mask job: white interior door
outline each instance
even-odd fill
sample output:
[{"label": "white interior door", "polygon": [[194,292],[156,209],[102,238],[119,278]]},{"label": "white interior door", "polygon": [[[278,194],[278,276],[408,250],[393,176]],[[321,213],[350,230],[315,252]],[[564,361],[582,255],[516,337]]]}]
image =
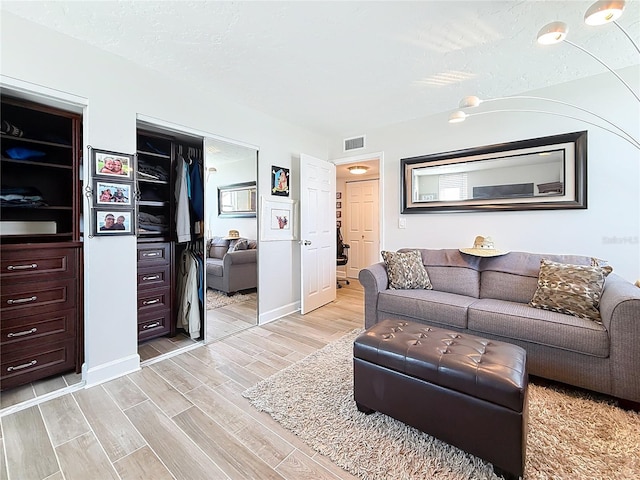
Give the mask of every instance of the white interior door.
[{"label": "white interior door", "polygon": [[300,168],[300,220],[301,266],[301,313],[305,314],[336,299],[336,230],[335,209],[336,181],[335,164],[301,153]]},{"label": "white interior door", "polygon": [[350,245],[349,256],[346,273],[348,278],[357,278],[360,270],[379,261],[379,194],[378,190],[379,184],[378,180],[365,180],[367,181],[346,182],[346,204],[347,210],[345,242]]}]

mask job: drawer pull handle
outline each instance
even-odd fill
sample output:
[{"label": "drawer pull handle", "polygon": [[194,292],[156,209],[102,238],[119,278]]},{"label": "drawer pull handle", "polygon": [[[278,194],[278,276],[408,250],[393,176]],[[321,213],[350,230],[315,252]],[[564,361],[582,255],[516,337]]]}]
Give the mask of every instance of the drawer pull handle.
[{"label": "drawer pull handle", "polygon": [[148,324],[143,326],[143,329],[147,329],[154,328],[160,325],[160,322],[153,322],[155,323]]},{"label": "drawer pull handle", "polygon": [[11,271],[18,270],[22,270],[35,269],[39,266],[35,263],[27,265],[11,265],[7,266],[7,270]]},{"label": "drawer pull handle", "polygon": [[156,280],[160,278],[160,275],[150,275],[148,276],[143,276],[143,281],[145,281]]},{"label": "drawer pull handle", "polygon": [[34,327],[29,330],[25,331],[17,332],[11,332],[7,334],[8,339],[9,338],[18,337],[31,334],[37,332],[37,328]]},{"label": "drawer pull handle", "polygon": [[10,305],[26,303],[35,301],[37,300],[37,296],[32,296],[32,297],[17,299],[11,299],[7,300],[7,304]]},{"label": "drawer pull handle", "polygon": [[37,360],[33,360],[28,363],[23,364],[15,366],[11,366],[7,367],[7,372],[9,372],[19,370],[33,366],[37,364]]},{"label": "drawer pull handle", "polygon": [[160,302],[160,298],[158,298],[151,300],[143,301],[143,305],[150,305],[155,304],[159,302]]},{"label": "drawer pull handle", "polygon": [[141,256],[146,257],[155,257],[160,255],[160,253],[158,252],[146,252]]}]

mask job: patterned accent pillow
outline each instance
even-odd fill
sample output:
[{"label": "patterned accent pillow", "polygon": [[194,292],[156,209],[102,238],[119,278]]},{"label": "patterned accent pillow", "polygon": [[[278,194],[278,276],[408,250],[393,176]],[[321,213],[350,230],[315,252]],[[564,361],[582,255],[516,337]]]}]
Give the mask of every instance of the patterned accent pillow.
[{"label": "patterned accent pillow", "polygon": [[235,239],[230,241],[228,252],[233,252],[247,249],[248,245],[247,239],[239,238],[241,239]]},{"label": "patterned accent pillow", "polygon": [[598,308],[606,277],[614,269],[610,266],[595,266],[564,264],[542,259],[538,280],[538,287],[529,305],[533,307],[567,314],[601,323],[601,316]]},{"label": "patterned accent pillow", "polygon": [[213,258],[222,259],[227,252],[229,245],[229,241],[221,237],[213,237],[210,241],[208,253],[209,258]]},{"label": "patterned accent pillow", "polygon": [[433,289],[427,272],[423,264],[421,255],[418,250],[413,250],[408,252],[398,252],[382,251],[381,253],[386,265],[390,289]]}]

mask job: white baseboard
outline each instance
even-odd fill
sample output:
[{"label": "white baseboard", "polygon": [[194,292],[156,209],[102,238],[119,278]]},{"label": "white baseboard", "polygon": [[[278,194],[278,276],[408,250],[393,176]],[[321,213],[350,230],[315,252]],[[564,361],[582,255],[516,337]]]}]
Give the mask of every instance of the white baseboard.
[{"label": "white baseboard", "polygon": [[83,366],[83,377],[87,388],[106,382],[130,373],[140,370],[140,356],[137,354],[126,357],[91,368],[86,369],[86,362]]},{"label": "white baseboard", "polygon": [[261,313],[258,319],[258,325],[262,325],[273,321],[283,317],[290,314],[294,313],[300,310],[301,306],[299,301],[297,301],[270,311]]}]

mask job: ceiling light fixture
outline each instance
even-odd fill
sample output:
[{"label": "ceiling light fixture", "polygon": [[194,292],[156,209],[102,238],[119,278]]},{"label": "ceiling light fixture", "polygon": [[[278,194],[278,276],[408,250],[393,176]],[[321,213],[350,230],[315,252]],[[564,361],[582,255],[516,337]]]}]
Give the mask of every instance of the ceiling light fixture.
[{"label": "ceiling light fixture", "polygon": [[351,174],[360,175],[364,174],[368,171],[369,167],[367,166],[361,165],[358,165],[354,166],[348,167],[348,169]]}]

